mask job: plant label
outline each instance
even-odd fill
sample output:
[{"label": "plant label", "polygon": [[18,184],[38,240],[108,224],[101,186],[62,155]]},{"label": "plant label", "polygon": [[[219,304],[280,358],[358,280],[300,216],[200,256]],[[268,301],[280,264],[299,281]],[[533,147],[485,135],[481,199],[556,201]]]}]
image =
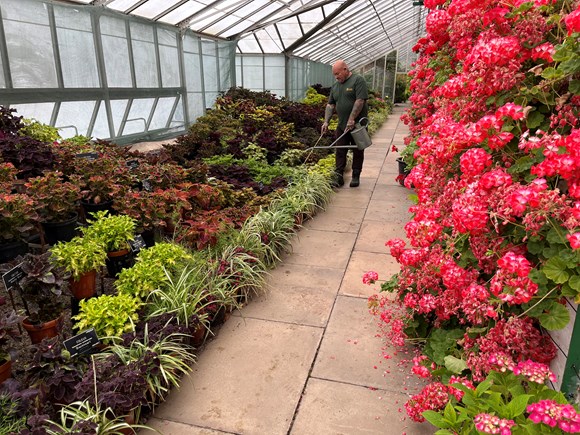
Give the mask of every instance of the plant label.
[{"label": "plant label", "polygon": [[18,283],[21,279],[25,277],[25,273],[22,269],[22,264],[19,264],[7,272],[2,274],[2,278],[4,285],[7,290],[13,289]]},{"label": "plant label", "polygon": [[154,189],[153,188],[150,181],[148,180],[144,180],[140,183],[142,183],[142,186],[145,191],[150,192]]},{"label": "plant label", "polygon": [[126,166],[131,170],[137,169],[139,166],[139,161],[137,160],[130,160],[126,161]]},{"label": "plant label", "polygon": [[75,155],[75,157],[80,158],[84,158],[88,160],[94,160],[98,159],[98,155],[99,156],[97,152],[88,152],[84,153],[80,153]]},{"label": "plant label", "polygon": [[100,341],[93,327],[73,337],[64,341],[63,344],[70,353],[72,357],[77,355],[90,353],[94,347],[100,343]]},{"label": "plant label", "polygon": [[147,246],[145,241],[141,235],[136,235],[132,241],[128,241],[132,252],[135,253],[139,252],[142,249],[146,248]]}]

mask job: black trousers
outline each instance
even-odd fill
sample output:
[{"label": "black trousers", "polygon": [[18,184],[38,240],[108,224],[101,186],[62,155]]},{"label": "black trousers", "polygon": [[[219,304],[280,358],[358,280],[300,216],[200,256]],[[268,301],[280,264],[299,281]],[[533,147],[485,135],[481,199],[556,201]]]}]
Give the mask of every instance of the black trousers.
[{"label": "black trousers", "polygon": [[[353,153],[353,158],[352,167],[353,175],[360,175],[363,166],[364,158],[364,150],[360,150],[356,147],[352,149]],[[348,149],[344,148],[337,148],[335,151],[336,164],[335,169],[338,174],[343,174],[346,166]],[[351,145],[355,146],[355,143],[350,133],[346,133],[335,145]],[[345,132],[337,126],[335,138],[339,137]]]}]

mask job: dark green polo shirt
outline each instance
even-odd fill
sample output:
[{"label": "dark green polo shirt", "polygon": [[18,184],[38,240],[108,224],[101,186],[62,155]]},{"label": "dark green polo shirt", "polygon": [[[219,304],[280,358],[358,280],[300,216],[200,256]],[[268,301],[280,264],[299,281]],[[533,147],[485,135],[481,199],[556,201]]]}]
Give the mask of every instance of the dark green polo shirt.
[{"label": "dark green polo shirt", "polygon": [[364,99],[365,102],[360,114],[357,117],[355,122],[368,115],[368,106],[367,102],[368,96],[368,91],[366,81],[359,75],[353,74],[343,83],[335,82],[332,86],[328,103],[336,106],[336,111],[338,115],[338,127],[344,130],[356,99]]}]

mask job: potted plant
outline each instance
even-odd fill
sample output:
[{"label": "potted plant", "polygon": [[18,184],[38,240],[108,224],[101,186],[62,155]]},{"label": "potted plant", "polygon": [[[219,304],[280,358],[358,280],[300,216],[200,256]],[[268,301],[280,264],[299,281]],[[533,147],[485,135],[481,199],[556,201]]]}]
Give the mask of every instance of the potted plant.
[{"label": "potted plant", "polygon": [[105,265],[107,254],[101,241],[92,238],[77,236],[67,242],[59,242],[51,248],[52,259],[58,265],[62,267],[72,275],[70,279],[71,291],[76,299],[82,299],[94,295],[96,288],[96,273],[99,268]]},{"label": "potted plant", "polygon": [[32,198],[26,194],[18,193],[13,194],[0,189],[0,264],[9,261],[19,255],[26,254],[28,247],[25,241],[32,233],[35,227],[34,223],[38,218]]},{"label": "potted plant", "polygon": [[104,343],[110,343],[114,337],[120,337],[124,332],[128,332],[134,330],[134,323],[139,319],[137,311],[143,304],[139,299],[125,294],[117,295],[102,295],[98,297],[80,301],[79,306],[79,314],[72,318],[75,322],[75,328],[81,331],[88,328],[94,328],[96,333]]},{"label": "potted plant", "polygon": [[27,254],[22,258],[16,259],[24,275],[18,283],[20,293],[27,316],[23,321],[23,326],[29,333],[32,343],[39,343],[42,339],[57,336],[63,320],[62,315],[68,301],[66,290],[70,274],[61,267],[52,262],[50,251],[39,255]]},{"label": "potted plant", "polygon": [[77,224],[78,212],[77,214],[78,205],[81,195],[78,185],[78,177],[72,176],[66,181],[62,173],[55,171],[50,172],[46,172],[43,176],[30,179],[26,184],[26,188],[34,201],[38,214],[39,214],[46,242],[51,245],[59,241],[69,241],[74,237]]},{"label": "potted plant", "polygon": [[0,384],[11,375],[11,357],[10,353],[11,349],[7,346],[10,340],[19,335],[18,325],[25,317],[17,315],[15,311],[11,311],[0,315]]},{"label": "potted plant", "polygon": [[133,240],[136,227],[136,220],[127,215],[110,215],[107,210],[92,213],[94,219],[87,219],[89,226],[81,229],[84,237],[92,238],[100,241],[103,245],[108,257],[106,263],[107,269],[111,277],[114,277],[123,269],[131,266],[131,262],[129,241]]}]

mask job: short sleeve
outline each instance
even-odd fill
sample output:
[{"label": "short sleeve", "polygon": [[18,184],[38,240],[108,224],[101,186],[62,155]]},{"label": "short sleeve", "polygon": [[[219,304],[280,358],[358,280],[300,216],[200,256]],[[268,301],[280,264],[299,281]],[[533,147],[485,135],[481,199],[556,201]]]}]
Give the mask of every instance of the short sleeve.
[{"label": "short sleeve", "polygon": [[355,83],[355,89],[356,99],[362,99],[367,100],[368,98],[368,91],[366,82],[363,77],[357,75],[357,79]]}]

